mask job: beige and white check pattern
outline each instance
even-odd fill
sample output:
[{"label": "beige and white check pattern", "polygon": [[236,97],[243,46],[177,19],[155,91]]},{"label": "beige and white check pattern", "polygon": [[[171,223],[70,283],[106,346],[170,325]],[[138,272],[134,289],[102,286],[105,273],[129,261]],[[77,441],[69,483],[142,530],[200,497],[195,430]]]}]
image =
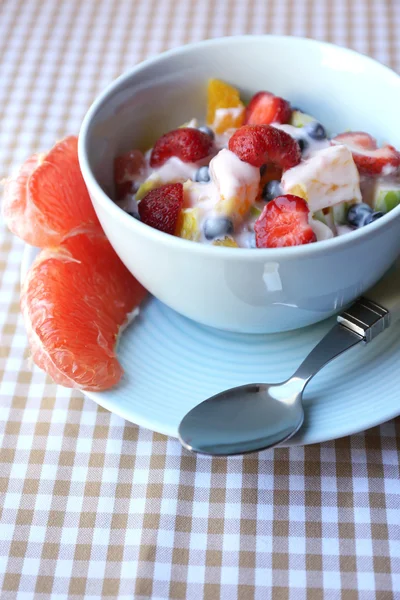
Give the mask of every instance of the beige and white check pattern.
[{"label": "beige and white check pattern", "polygon": [[[280,449],[255,456],[225,460],[191,456],[182,451],[178,442],[139,428],[103,410],[77,393],[53,385],[41,372],[28,366],[25,335],[19,312],[19,266],[24,245],[1,228],[0,237],[0,600],[63,599],[179,600],[395,600],[400,598],[400,486],[399,473],[400,419],[351,438],[304,448]],[[0,178],[33,151],[47,148],[64,134],[77,132],[84,113],[97,93],[113,78],[142,59],[170,47],[209,37],[242,33],[285,33],[325,39],[368,53],[400,71],[400,0],[164,0],[1,0],[0,5]]]}]

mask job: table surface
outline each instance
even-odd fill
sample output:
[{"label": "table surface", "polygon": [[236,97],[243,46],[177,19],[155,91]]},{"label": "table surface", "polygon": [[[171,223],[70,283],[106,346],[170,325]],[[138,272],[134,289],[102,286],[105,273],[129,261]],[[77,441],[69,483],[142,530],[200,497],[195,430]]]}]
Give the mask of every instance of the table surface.
[{"label": "table surface", "polygon": [[[400,494],[399,471],[400,419],[357,435],[332,442],[306,447],[283,448],[253,456],[225,459],[192,456],[182,450],[178,442],[130,424],[100,408],[79,393],[56,386],[38,370],[29,367],[26,338],[19,311],[19,269],[24,244],[0,228],[0,587],[2,600],[56,599],[117,597],[121,599],[294,600],[387,600],[400,598]],[[3,0],[0,6],[1,85],[0,90],[0,178],[35,150],[46,149],[67,133],[76,133],[88,105],[107,83],[140,60],[174,46],[209,37],[245,33],[283,33],[323,39],[367,53],[400,72],[400,1],[352,0],[202,0],[198,1],[108,0]]]}]

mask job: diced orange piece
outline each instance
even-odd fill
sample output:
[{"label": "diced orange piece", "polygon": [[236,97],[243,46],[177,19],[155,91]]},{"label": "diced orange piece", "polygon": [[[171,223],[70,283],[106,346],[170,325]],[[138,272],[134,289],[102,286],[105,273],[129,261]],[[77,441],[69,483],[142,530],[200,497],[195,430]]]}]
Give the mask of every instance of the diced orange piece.
[{"label": "diced orange piece", "polygon": [[[218,79],[210,79],[208,83],[208,95],[207,118],[207,124],[213,126],[217,133],[222,133],[228,129],[240,127],[244,121],[244,106],[240,99],[239,91],[232,86]],[[217,114],[218,109],[234,109],[221,116]]]},{"label": "diced orange piece", "polygon": [[218,246],[231,247],[237,248],[239,247],[236,241],[232,238],[228,236],[227,236],[222,239],[218,239],[213,241],[212,243],[214,246]]},{"label": "diced orange piece", "polygon": [[194,241],[200,241],[200,233],[198,221],[198,215],[199,211],[198,208],[186,208],[181,210],[178,220],[176,231],[176,235],[182,238]]}]

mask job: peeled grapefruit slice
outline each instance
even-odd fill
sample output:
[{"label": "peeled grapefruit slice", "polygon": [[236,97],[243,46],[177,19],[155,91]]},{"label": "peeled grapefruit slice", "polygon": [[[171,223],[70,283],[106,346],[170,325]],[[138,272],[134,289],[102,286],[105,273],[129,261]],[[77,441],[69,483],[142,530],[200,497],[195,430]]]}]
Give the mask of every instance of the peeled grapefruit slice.
[{"label": "peeled grapefruit slice", "polygon": [[35,260],[24,281],[21,292],[21,307],[34,362],[51,376],[55,382],[65,386],[85,390],[100,391],[115,385],[124,373],[116,357],[116,346],[119,330],[128,320],[129,315],[145,297],[146,291],[126,269],[101,230],[93,228],[91,232],[77,233],[66,238],[59,246],[43,249]]},{"label": "peeled grapefruit slice", "polygon": [[40,247],[59,244],[68,233],[75,228],[90,225],[100,227],[80,170],[77,151],[77,137],[69,136],[55,145],[47,154],[37,154],[26,160],[14,176],[6,180],[2,208],[4,218],[10,230],[29,244]]}]

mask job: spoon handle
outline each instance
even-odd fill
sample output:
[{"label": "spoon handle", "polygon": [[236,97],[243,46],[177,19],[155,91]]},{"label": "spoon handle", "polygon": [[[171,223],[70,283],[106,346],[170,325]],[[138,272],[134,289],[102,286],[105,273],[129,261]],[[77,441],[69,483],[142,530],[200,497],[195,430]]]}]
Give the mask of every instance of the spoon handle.
[{"label": "spoon handle", "polygon": [[293,377],[301,379],[305,386],[315,374],[330,361],[351,347],[362,341],[369,342],[390,325],[392,314],[395,319],[400,313],[394,308],[400,308],[398,299],[393,292],[394,286],[386,281],[385,289],[386,295],[379,291],[377,286],[368,292],[368,296],[386,299],[385,305],[392,309],[393,313],[379,304],[370,299],[361,297],[346,310],[337,317],[338,322],[317,345],[306,358],[295,373]]},{"label": "spoon handle", "polygon": [[365,339],[362,336],[343,325],[337,323],[312,350],[301,364],[291,379],[301,379],[305,387],[312,377],[328,363],[336,357]]},{"label": "spoon handle", "polygon": [[366,297],[362,297],[357,301],[347,310],[337,317],[338,322],[364,337],[366,342],[370,341],[383,330],[400,318],[400,273],[398,268],[391,268],[377,284],[366,292]]}]

